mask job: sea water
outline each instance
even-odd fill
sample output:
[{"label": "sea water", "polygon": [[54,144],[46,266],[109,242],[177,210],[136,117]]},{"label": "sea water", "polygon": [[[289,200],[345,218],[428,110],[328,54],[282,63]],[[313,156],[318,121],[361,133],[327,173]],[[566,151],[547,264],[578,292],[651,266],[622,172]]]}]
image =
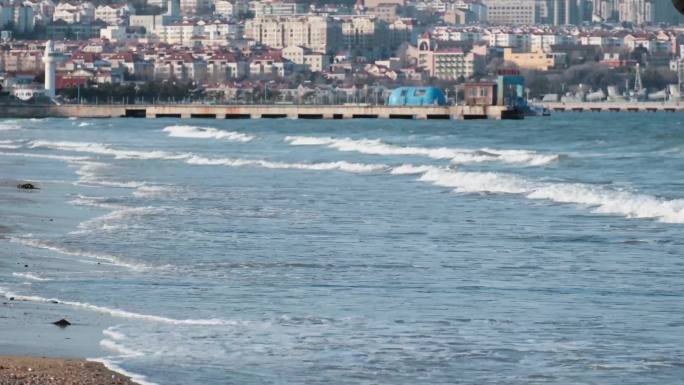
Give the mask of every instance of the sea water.
[{"label": "sea water", "polygon": [[[110,366],[157,384],[681,384],[684,374],[684,117],[680,114],[564,114],[522,121],[420,121],[352,120],[347,121],[115,119],[107,120],[6,120],[0,122],[0,223],[6,228],[0,240],[0,289],[2,296],[84,312],[100,313],[116,320],[95,342],[107,354],[97,358]],[[35,182],[41,190],[16,190],[19,181]]]}]

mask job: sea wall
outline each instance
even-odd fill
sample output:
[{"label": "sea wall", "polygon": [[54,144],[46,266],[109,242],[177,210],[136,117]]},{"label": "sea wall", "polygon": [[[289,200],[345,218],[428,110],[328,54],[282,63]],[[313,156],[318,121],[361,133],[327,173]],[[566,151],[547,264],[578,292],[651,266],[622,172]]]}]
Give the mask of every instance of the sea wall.
[{"label": "sea wall", "polygon": [[57,117],[98,118],[129,117],[148,118],[211,118],[222,119],[241,118],[250,119],[273,118],[308,119],[346,119],[369,118],[392,119],[495,119],[518,118],[518,114],[506,107],[500,106],[382,106],[356,105],[216,105],[192,104],[126,105],[0,105],[0,118],[34,118]]}]

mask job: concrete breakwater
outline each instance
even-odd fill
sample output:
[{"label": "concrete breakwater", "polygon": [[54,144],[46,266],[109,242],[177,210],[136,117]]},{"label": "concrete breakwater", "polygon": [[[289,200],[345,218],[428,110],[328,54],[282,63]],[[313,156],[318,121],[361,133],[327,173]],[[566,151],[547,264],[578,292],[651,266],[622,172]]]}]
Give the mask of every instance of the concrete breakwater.
[{"label": "concrete breakwater", "polygon": [[127,105],[123,104],[103,105],[77,104],[53,105],[0,105],[0,118],[35,118],[56,117],[101,118],[131,117],[136,118],[195,118],[240,119],[284,118],[295,119],[360,119],[364,118],[395,119],[518,119],[522,117],[520,112],[506,106],[384,106],[362,105],[216,105],[194,104],[137,104]]},{"label": "concrete breakwater", "polygon": [[552,103],[542,103],[543,107],[551,111],[558,112],[684,112],[684,103],[660,102],[565,102],[554,102]]}]

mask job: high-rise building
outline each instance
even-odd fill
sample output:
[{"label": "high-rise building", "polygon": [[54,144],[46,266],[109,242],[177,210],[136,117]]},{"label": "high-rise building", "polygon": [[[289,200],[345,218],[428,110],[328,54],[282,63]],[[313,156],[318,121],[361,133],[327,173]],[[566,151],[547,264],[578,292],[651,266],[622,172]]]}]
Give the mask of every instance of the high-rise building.
[{"label": "high-rise building", "polygon": [[536,0],[483,0],[483,4],[487,6],[487,14],[486,18],[489,23],[493,25],[532,25],[540,22],[537,11],[538,9]]},{"label": "high-rise building", "polygon": [[341,39],[340,26],[339,22],[330,18],[322,16],[299,16],[281,17],[272,16],[250,19],[245,24],[245,36],[260,44],[273,48],[284,48],[290,46],[301,46],[317,52],[334,52],[340,44]]},{"label": "high-rise building", "polygon": [[590,20],[590,15],[588,11],[591,9],[591,4],[588,4],[588,0],[550,0],[546,3],[550,14],[549,20],[550,24],[559,25],[578,25],[586,21]]}]

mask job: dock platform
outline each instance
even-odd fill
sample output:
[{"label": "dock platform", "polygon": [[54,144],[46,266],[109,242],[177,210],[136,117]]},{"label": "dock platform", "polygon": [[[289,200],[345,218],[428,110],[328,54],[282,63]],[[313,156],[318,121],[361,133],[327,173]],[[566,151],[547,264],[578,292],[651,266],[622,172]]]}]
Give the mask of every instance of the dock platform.
[{"label": "dock platform", "polygon": [[461,119],[518,119],[523,118],[518,111],[506,106],[404,106],[360,105],[218,105],[196,104],[122,104],[98,105],[86,104],[36,105],[28,104],[24,105],[0,105],[0,118],[35,118],[58,117],[95,118],[115,118],[120,117],[143,118],[174,118],[187,119],[194,118],[217,119],[274,119],[278,118],[295,119]]}]

